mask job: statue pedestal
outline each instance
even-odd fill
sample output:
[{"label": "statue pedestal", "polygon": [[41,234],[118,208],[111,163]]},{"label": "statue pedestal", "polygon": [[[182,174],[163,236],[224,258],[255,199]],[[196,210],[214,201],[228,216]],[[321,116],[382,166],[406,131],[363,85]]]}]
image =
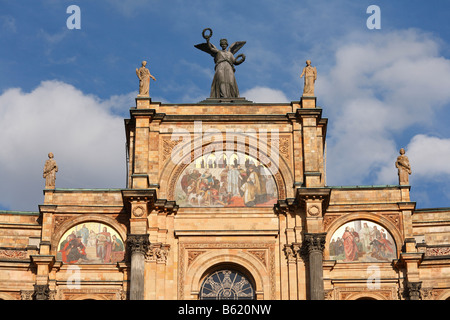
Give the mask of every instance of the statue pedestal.
[{"label": "statue pedestal", "polygon": [[314,96],[303,95],[300,99],[300,102],[301,108],[316,108],[316,97]]},{"label": "statue pedestal", "polygon": [[251,104],[254,102],[248,100],[247,101],[245,97],[235,97],[231,98],[208,98],[204,100],[199,102],[199,103],[204,104],[220,104],[224,103],[235,104],[244,104],[242,103]]},{"label": "statue pedestal", "polygon": [[149,109],[150,107],[151,101],[152,103],[150,96],[148,95],[138,95],[136,98],[136,108],[139,109]]}]

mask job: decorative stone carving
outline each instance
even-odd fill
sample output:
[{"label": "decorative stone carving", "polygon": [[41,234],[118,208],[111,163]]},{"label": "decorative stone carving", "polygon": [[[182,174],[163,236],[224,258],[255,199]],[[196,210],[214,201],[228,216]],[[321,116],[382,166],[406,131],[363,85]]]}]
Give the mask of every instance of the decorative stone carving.
[{"label": "decorative stone carving", "polygon": [[307,209],[309,215],[312,216],[318,216],[321,212],[320,207],[317,205],[311,205],[310,207],[309,205],[308,211]]},{"label": "decorative stone carving", "polygon": [[284,249],[288,262],[295,262],[303,258],[302,244],[300,243],[293,243],[291,244],[286,244],[284,247]]},{"label": "decorative stone carving", "polygon": [[305,247],[308,253],[320,251],[322,253],[325,247],[325,243],[326,233],[305,233],[304,238],[303,246]]},{"label": "decorative stone carving", "polygon": [[150,242],[147,234],[129,234],[127,237],[127,244],[131,252],[132,253],[133,253],[137,252],[142,254],[145,255],[147,251],[150,244]]},{"label": "decorative stone carving", "polygon": [[189,251],[188,254],[188,266],[192,264],[192,263],[197,257],[206,252],[207,251]]},{"label": "decorative stone carving", "polygon": [[399,214],[384,214],[383,216],[387,217],[389,219],[394,223],[396,227],[400,229],[401,227],[401,218]]},{"label": "decorative stone carving", "polygon": [[426,248],[426,256],[441,256],[450,255],[450,247],[430,247]]},{"label": "decorative stone carving", "polygon": [[[202,36],[207,42],[195,45],[196,48],[205,52],[214,57],[215,67],[215,73],[211,87],[210,98],[234,98],[239,97],[239,92],[234,73],[235,73],[234,65],[238,65],[245,61],[245,55],[241,54],[236,57],[233,55],[236,53],[245,45],[245,41],[234,42],[227,50],[228,44],[227,39],[220,39],[220,46],[222,50],[217,49],[214,45],[209,42],[212,35],[212,31],[209,27],[203,30]],[[209,35],[204,33],[209,30]]]},{"label": "decorative stone carving", "polygon": [[324,290],[324,300],[334,300],[333,293],[334,295],[334,290],[332,289],[328,289],[330,290]]},{"label": "decorative stone carving", "polygon": [[340,216],[334,215],[327,215],[329,216],[325,216],[323,220],[324,230],[327,230],[329,226],[333,223],[333,221],[337,219]]},{"label": "decorative stone carving", "polygon": [[28,254],[26,250],[10,249],[0,249],[0,258],[9,259],[13,259],[24,260],[29,258]]},{"label": "decorative stone carving", "polygon": [[304,68],[300,76],[301,79],[304,75],[304,86],[303,95],[306,96],[314,96],[314,85],[317,78],[317,71],[316,67],[312,67],[311,65],[311,61],[307,59],[306,64]]},{"label": "decorative stone carving", "polygon": [[411,168],[408,157],[405,154],[405,150],[401,147],[399,154],[400,152],[400,156],[398,156],[395,165],[398,170],[399,184],[402,185],[408,185],[409,183],[409,175],[412,173]]},{"label": "decorative stone carving", "polygon": [[138,217],[138,218],[143,216],[145,212],[145,208],[142,206],[136,206],[133,210],[133,215],[134,217]]},{"label": "decorative stone carving", "polygon": [[45,178],[45,188],[49,188],[50,189],[55,188],[56,172],[58,172],[58,167],[55,160],[54,161],[54,156],[51,152],[47,155],[49,159],[45,162],[43,173],[43,178]]},{"label": "decorative stone carving", "polygon": [[146,253],[146,260],[150,262],[166,263],[167,262],[168,252],[170,248],[170,245],[164,244],[150,244]]},{"label": "decorative stone carving", "polygon": [[34,285],[33,301],[34,300],[49,300],[50,296],[50,290],[48,285]]},{"label": "decorative stone carving", "polygon": [[438,295],[438,291],[434,290],[432,289],[434,288],[421,288],[421,293],[420,293],[423,300],[434,300],[436,299]]},{"label": "decorative stone carving", "polygon": [[409,300],[421,300],[421,286],[422,282],[408,282],[407,285],[407,291],[409,298]]},{"label": "decorative stone carving", "polygon": [[267,265],[266,260],[266,251],[264,250],[249,250],[248,252],[252,254],[260,260],[265,266]]},{"label": "decorative stone carving", "polygon": [[156,82],[156,79],[150,72],[146,67],[147,62],[143,60],[141,67],[138,69],[136,69],[136,73],[139,79],[139,95],[137,96],[149,96],[149,93],[150,79],[152,79]]},{"label": "decorative stone carving", "polygon": [[162,156],[162,162],[164,163],[167,159],[171,158],[173,149],[181,142],[184,141],[181,139],[177,140],[173,140],[170,138],[163,138],[162,141],[162,147],[163,151]]},{"label": "decorative stone carving", "polygon": [[33,300],[34,291],[30,290],[21,290],[20,292],[21,300]]},{"label": "decorative stone carving", "polygon": [[58,216],[54,217],[54,230],[57,230],[62,224],[68,220],[72,219],[75,217],[73,216],[68,215],[64,215],[62,216]]},{"label": "decorative stone carving", "polygon": [[115,300],[126,300],[127,296],[126,290],[125,292],[122,287],[120,290],[116,292],[114,296]]},{"label": "decorative stone carving", "polygon": [[294,262],[298,259],[296,259],[297,256],[292,247],[292,245],[285,244],[284,246],[284,250],[286,257],[286,258],[289,263]]}]

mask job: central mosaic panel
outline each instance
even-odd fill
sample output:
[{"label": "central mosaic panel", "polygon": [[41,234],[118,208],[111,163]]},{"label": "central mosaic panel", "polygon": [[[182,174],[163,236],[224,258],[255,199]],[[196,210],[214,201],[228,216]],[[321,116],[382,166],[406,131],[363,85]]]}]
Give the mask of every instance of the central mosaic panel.
[{"label": "central mosaic panel", "polygon": [[267,168],[262,163],[252,156],[235,152],[228,156],[223,153],[219,159],[214,153],[199,158],[194,161],[185,168],[176,184],[175,191],[175,199],[179,207],[273,207],[278,198],[277,186],[273,177]]}]

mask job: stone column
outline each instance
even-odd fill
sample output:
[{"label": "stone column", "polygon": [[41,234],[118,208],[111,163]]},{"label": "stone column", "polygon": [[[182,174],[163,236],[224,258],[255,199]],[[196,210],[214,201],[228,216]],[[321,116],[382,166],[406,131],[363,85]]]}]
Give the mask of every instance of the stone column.
[{"label": "stone column", "polygon": [[310,300],[324,300],[323,268],[323,252],[325,245],[325,241],[326,233],[304,233],[304,240],[303,244],[305,252],[304,253],[308,262],[309,270],[309,282]]},{"label": "stone column", "polygon": [[145,255],[147,251],[150,244],[147,234],[130,234],[127,238],[127,244],[130,250],[131,256],[131,264],[130,287],[130,300],[144,300],[144,287],[145,259]]}]

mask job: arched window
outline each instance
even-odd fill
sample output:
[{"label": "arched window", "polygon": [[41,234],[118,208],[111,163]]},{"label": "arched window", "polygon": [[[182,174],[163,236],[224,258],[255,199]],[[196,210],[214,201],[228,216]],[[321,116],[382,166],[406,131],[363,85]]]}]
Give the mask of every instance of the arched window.
[{"label": "arched window", "polygon": [[216,271],[206,277],[201,287],[199,299],[204,300],[250,300],[255,298],[255,293],[254,288],[250,280],[246,276],[239,272],[227,269]]}]

